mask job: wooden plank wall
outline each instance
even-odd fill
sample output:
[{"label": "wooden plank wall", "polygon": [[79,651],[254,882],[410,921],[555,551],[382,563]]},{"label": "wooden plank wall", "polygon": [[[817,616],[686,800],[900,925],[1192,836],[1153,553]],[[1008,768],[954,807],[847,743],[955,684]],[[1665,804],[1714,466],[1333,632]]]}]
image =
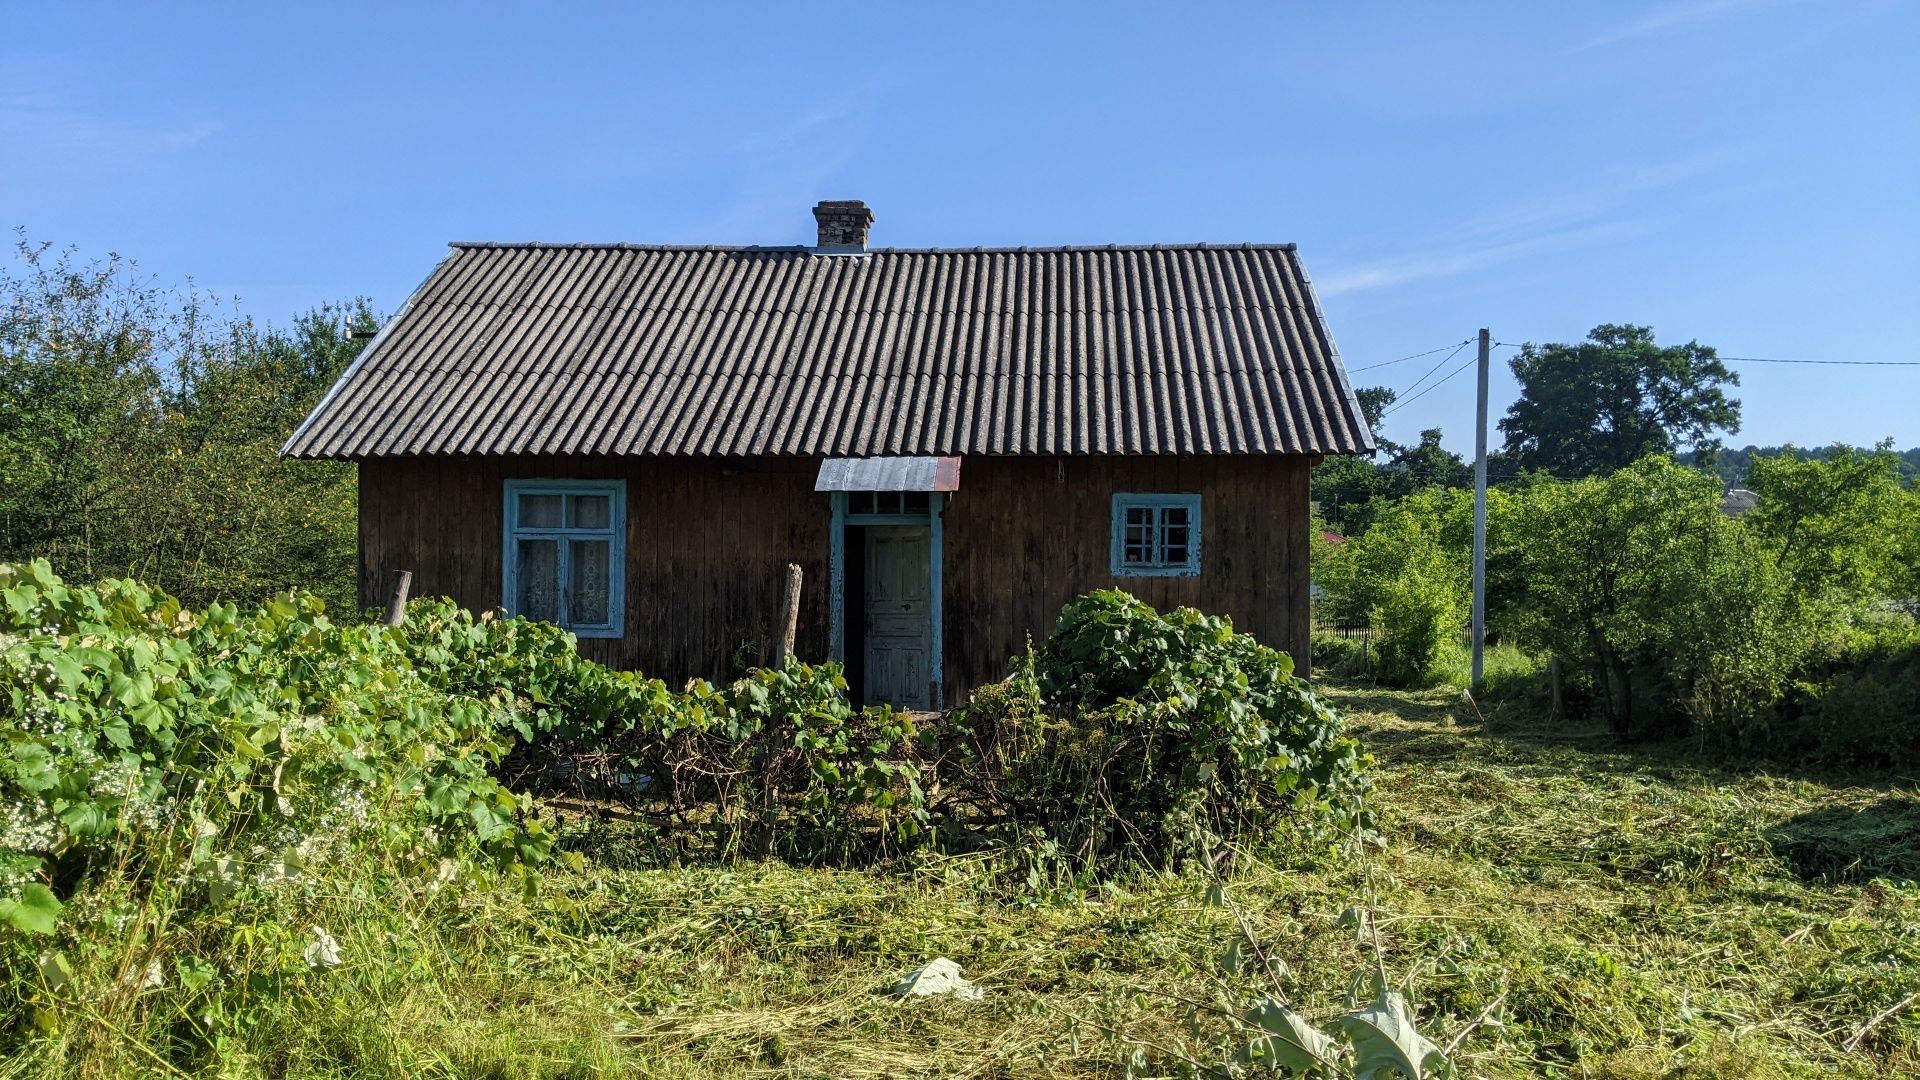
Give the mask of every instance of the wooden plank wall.
[{"label": "wooden plank wall", "polygon": [[805,575],[796,649],[801,657],[822,658],[827,650],[828,499],[811,491],[818,462],[775,458],[726,462],[659,459],[371,459],[360,466],[360,599],[363,606],[382,602],[392,570],[412,569],[415,596],[448,596],[477,612],[501,605],[503,482],[511,478],[624,478],[628,481],[625,639],[582,639],[582,653],[601,662],[660,675],[676,685],[688,677],[732,678],[736,652],[749,664],[770,653],[787,562],[799,563]]},{"label": "wooden plank wall", "polygon": [[[1308,479],[1314,459],[1305,457],[1212,456],[1202,457],[969,458],[962,466],[961,486],[946,510],[946,629],[948,686],[959,691],[1004,677],[1006,658],[1049,632],[1065,602],[1093,588],[1119,587],[1162,610],[1182,604],[1231,617],[1236,628],[1294,656],[1297,670],[1306,672],[1311,625]],[[1112,578],[1110,571],[1111,498],[1114,493],[1202,493],[1202,565],[1196,577]]]},{"label": "wooden plank wall", "polygon": [[[1232,616],[1236,627],[1292,654],[1304,672],[1310,629],[1308,483],[1311,457],[968,458],[945,517],[946,635],[948,700],[1004,675],[1007,657],[1048,632],[1064,602],[1090,588],[1120,586],[1159,608],[1185,604]],[[691,676],[730,678],[737,657],[756,663],[771,647],[786,562],[798,562],[805,574],[797,647],[802,658],[824,657],[828,640],[828,499],[812,490],[818,459],[373,459],[360,465],[361,605],[381,605],[393,570],[412,570],[415,596],[445,595],[476,611],[500,605],[503,480],[511,478],[625,478],[628,482],[627,635],[623,641],[584,640],[581,650],[598,661],[660,675],[675,684]],[[1200,492],[1203,496],[1202,574],[1193,578],[1111,578],[1109,566],[1111,496],[1116,492]]]}]

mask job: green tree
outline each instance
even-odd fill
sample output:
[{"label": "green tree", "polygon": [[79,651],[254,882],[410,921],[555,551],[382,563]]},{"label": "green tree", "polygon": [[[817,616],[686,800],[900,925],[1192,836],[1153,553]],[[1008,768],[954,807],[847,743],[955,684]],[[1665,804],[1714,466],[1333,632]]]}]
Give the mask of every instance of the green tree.
[{"label": "green tree", "polygon": [[[1314,470],[1310,482],[1311,498],[1319,505],[1321,513],[1329,525],[1342,530],[1352,530],[1361,511],[1373,498],[1388,493],[1388,484],[1370,455],[1333,455]],[[1384,387],[1368,387],[1355,389],[1355,397],[1378,449],[1374,454],[1398,448],[1385,439],[1380,430],[1386,411],[1396,399],[1395,391]]]},{"label": "green tree", "polygon": [[1409,686],[1425,681],[1446,642],[1464,629],[1469,601],[1471,502],[1463,493],[1429,489],[1392,502],[1379,503],[1379,518],[1362,534],[1324,550],[1325,566],[1316,569],[1316,580],[1326,588],[1331,615],[1341,622],[1367,621],[1379,635],[1380,674],[1384,681]]},{"label": "green tree", "polygon": [[97,539],[89,525],[121,503],[129,479],[115,464],[154,456],[152,437],[164,407],[166,367],[160,355],[192,344],[159,290],[134,280],[129,266],[116,255],[101,264],[77,265],[67,256],[21,240],[16,247],[20,271],[0,276],[0,559],[41,553],[88,562]]},{"label": "green tree", "polygon": [[22,241],[13,271],[0,270],[0,563],[44,556],[73,580],[136,575],[198,606],[216,600],[253,601],[290,586],[309,587],[340,611],[354,604],[355,492],[353,467],[346,463],[283,461],[278,446],[357,352],[376,322],[364,303],[313,310],[283,331],[226,318],[197,294],[156,287],[116,255],[96,263]]},{"label": "green tree", "polygon": [[1777,455],[1752,458],[1747,481],[1761,499],[1740,521],[1754,532],[1763,550],[1784,573],[1801,600],[1852,606],[1884,595],[1899,571],[1903,493],[1899,481],[1899,460],[1887,442],[1868,452],[1849,447],[1832,448],[1822,457],[1803,457],[1790,446]]},{"label": "green tree", "polygon": [[1387,467],[1389,472],[1396,474],[1398,486],[1409,492],[1433,487],[1452,488],[1468,487],[1472,482],[1472,469],[1460,455],[1448,451],[1441,445],[1442,435],[1441,428],[1423,429],[1416,445],[1399,447]]},{"label": "green tree", "polygon": [[1661,725],[1645,721],[1680,721],[1704,730],[1751,716],[1775,699],[1811,644],[1811,624],[1795,615],[1784,573],[1768,558],[1755,534],[1721,512],[1718,480],[1662,456],[1643,459],[1607,477],[1565,482],[1539,481],[1513,491],[1490,510],[1498,575],[1524,582],[1524,589],[1508,591],[1502,618],[1508,629],[1590,675],[1595,700],[1618,733],[1633,735]]},{"label": "green tree", "polygon": [[1649,455],[1718,448],[1717,432],[1738,432],[1740,413],[1739,401],[1729,398],[1721,387],[1738,384],[1738,377],[1716,358],[1714,349],[1695,343],[1658,347],[1650,327],[1606,324],[1593,329],[1584,343],[1528,345],[1510,363],[1522,394],[1499,422],[1507,452],[1520,468],[1541,470],[1563,477],[1609,474]]},{"label": "green tree", "polygon": [[1357,389],[1354,394],[1371,430],[1378,449],[1373,456],[1386,455],[1383,463],[1365,457],[1344,455],[1331,457],[1314,471],[1311,483],[1312,496],[1328,524],[1344,532],[1356,534],[1366,531],[1380,508],[1372,504],[1374,499],[1397,499],[1428,487],[1462,487],[1471,482],[1471,470],[1459,455],[1447,452],[1441,444],[1442,432],[1438,428],[1421,431],[1417,444],[1401,444],[1385,438],[1380,429],[1386,413],[1396,399],[1395,391],[1381,386]]}]

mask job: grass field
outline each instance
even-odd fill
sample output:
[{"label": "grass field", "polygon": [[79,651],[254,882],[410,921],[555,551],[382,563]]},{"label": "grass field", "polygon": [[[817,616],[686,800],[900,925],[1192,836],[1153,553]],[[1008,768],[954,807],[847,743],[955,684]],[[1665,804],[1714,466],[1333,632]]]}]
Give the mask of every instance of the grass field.
[{"label": "grass field", "polygon": [[[1372,969],[1372,952],[1338,916],[1371,895],[1391,977],[1408,985],[1428,1036],[1445,1046],[1472,1024],[1456,1056],[1463,1076],[1667,1077],[1884,1076],[1920,1075],[1920,1009],[1870,1020],[1920,987],[1920,801],[1911,778],[1815,777],[1719,766],[1671,749],[1618,748],[1598,732],[1534,727],[1498,710],[1484,723],[1446,691],[1407,693],[1336,687],[1328,691],[1376,755],[1386,848],[1364,861],[1241,865],[1228,891],[1274,960],[1294,1007],[1318,1020],[1343,1010],[1354,976]],[[1183,1054],[1232,1027],[1212,1009],[1243,1005],[1269,985],[1256,973],[1223,976],[1220,959],[1238,935],[1232,911],[1206,904],[1204,880],[1145,876],[1087,898],[1015,897],[980,861],[953,857],[853,871],[764,865],[648,869],[642,844],[613,825],[579,833],[587,868],[558,874],[538,899],[455,889],[427,917],[352,921],[353,897],[340,898],[341,983],[299,1018],[281,1018],[280,1050],[258,1067],[284,1075],[748,1077],[1117,1076],[1137,1049],[1138,1075],[1172,1075]],[[921,962],[944,954],[985,987],[985,999],[898,1001],[880,991]]]}]

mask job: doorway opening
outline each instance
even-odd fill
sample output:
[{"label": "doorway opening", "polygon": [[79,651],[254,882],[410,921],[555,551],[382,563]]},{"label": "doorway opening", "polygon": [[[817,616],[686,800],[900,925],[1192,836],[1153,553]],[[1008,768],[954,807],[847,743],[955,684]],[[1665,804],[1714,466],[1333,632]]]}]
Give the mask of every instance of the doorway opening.
[{"label": "doorway opening", "polygon": [[850,695],[863,704],[887,704],[901,710],[934,710],[944,707],[942,609],[943,493],[919,491],[845,492],[832,491],[831,562],[831,651],[846,669]]}]

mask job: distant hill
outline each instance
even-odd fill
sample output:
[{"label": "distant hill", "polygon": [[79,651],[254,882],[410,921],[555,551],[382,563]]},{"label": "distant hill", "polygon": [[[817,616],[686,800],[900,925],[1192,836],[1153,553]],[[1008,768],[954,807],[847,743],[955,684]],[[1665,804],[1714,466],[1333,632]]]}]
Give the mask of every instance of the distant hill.
[{"label": "distant hill", "polygon": [[[1727,448],[1720,451],[1713,468],[1728,487],[1744,487],[1752,459],[1759,457],[1776,456],[1789,450],[1802,459],[1827,457],[1844,448],[1844,444],[1834,444],[1829,446],[1815,448],[1749,445],[1741,449]],[[1902,483],[1910,488],[1920,484],[1920,446],[1902,451],[1893,451],[1899,457]],[[1700,453],[1690,452],[1678,456],[1682,464],[1697,465],[1701,457]]]}]

